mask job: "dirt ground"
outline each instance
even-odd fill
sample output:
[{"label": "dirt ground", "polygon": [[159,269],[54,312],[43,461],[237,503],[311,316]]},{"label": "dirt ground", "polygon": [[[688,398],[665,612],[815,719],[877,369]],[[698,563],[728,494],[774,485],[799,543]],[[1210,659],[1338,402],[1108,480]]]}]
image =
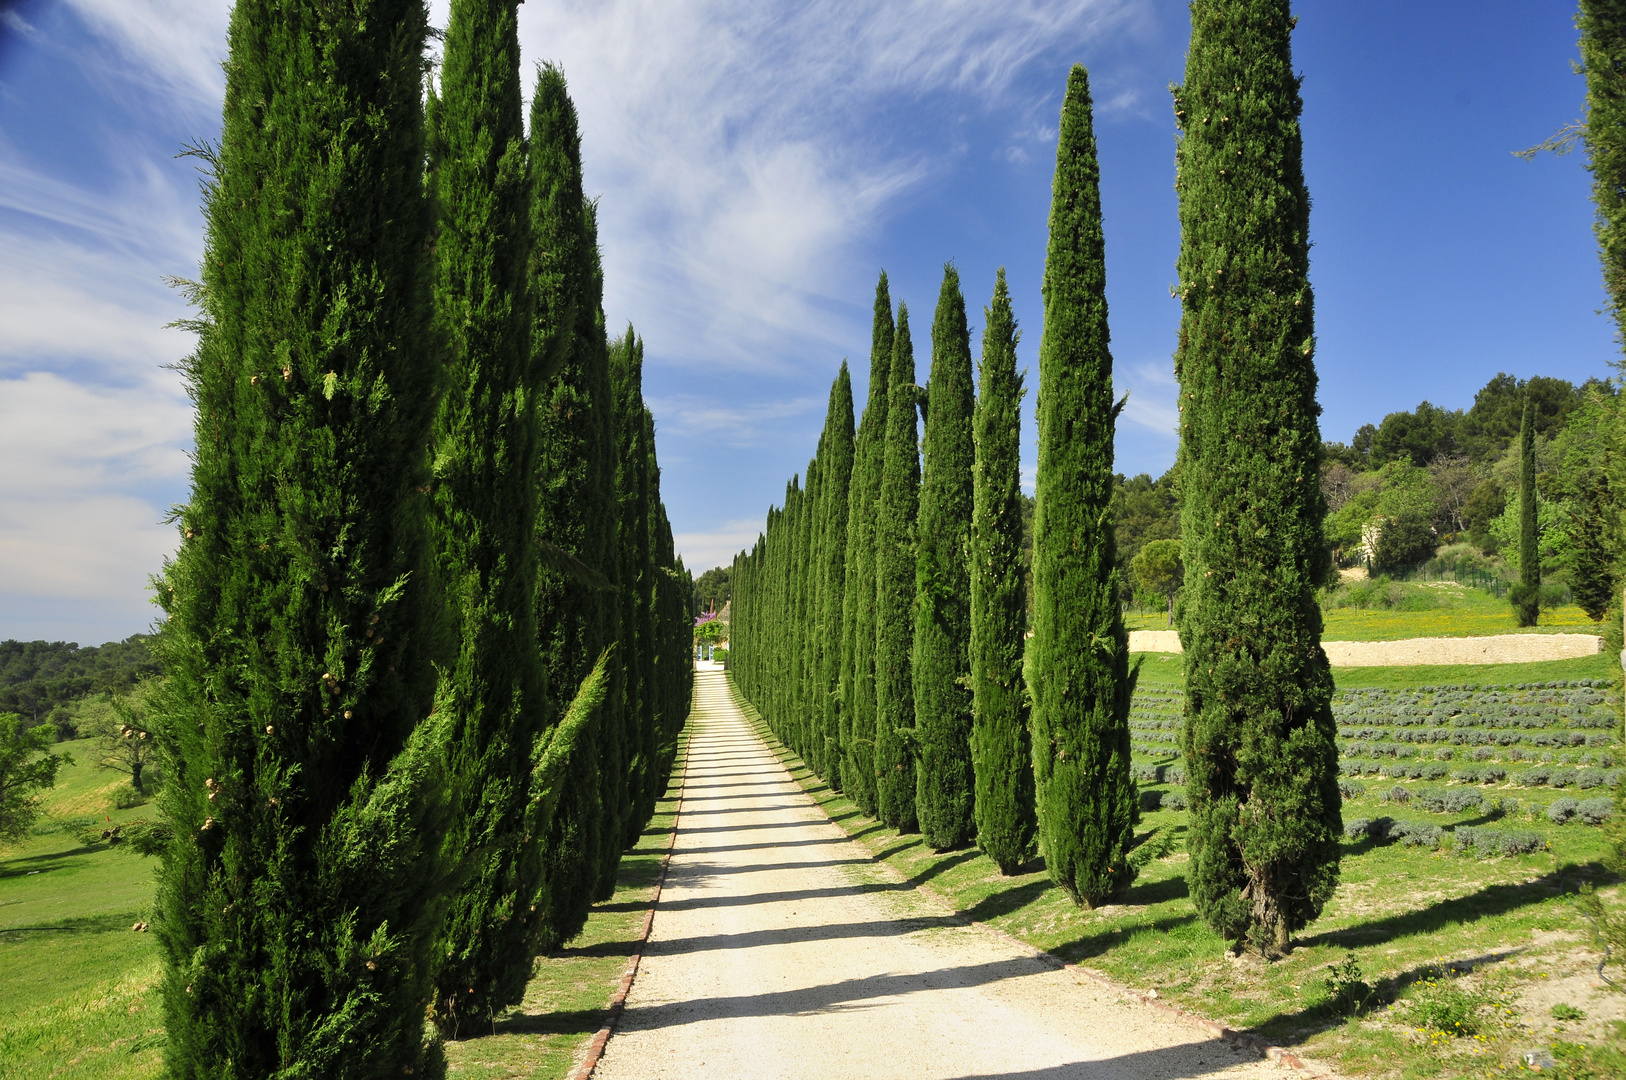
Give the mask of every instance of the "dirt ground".
[{"label": "dirt ground", "polygon": [[1294,1074],[1146,1005],[1047,964],[1017,946],[955,919],[948,910],[876,864],[816,807],[791,779],[731,703],[720,671],[702,671],[673,858],[645,954],[621,1021],[595,1074],[605,1080],[816,1077],[1035,1080],[1202,1077],[1247,1078]]}]

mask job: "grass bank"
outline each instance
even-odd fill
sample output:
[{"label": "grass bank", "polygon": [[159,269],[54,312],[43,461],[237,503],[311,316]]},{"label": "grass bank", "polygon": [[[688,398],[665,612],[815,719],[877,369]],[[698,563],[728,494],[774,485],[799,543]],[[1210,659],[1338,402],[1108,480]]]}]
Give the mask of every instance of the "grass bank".
[{"label": "grass bank", "polygon": [[[1530,854],[1484,859],[1365,836],[1344,842],[1342,884],[1320,921],[1299,935],[1291,957],[1275,964],[1227,958],[1224,943],[1198,917],[1187,893],[1184,811],[1147,811],[1137,832],[1145,867],[1119,902],[1091,911],[1080,910],[1049,880],[1038,861],[1007,878],[975,849],[933,853],[918,834],[902,835],[861,814],[854,804],[822,782],[774,738],[751,705],[735,693],[743,710],[795,778],[835,822],[911,882],[933,889],[958,911],[1139,990],[1152,990],[1183,1008],[1258,1034],[1352,1074],[1397,1077],[1477,1077],[1519,1069],[1520,1054],[1533,1048],[1555,1055],[1562,1076],[1623,1075],[1626,1062],[1611,1045],[1626,1017],[1626,996],[1601,991],[1592,970],[1597,958],[1571,900],[1582,883],[1594,882],[1617,899],[1621,888],[1600,869],[1605,845],[1598,829],[1576,824],[1547,827],[1548,848]],[[1501,821],[1483,808],[1461,813],[1406,812],[1446,831]],[[1381,816],[1389,807],[1375,791],[1349,801],[1345,818]],[[1148,685],[1178,678],[1179,664],[1148,658]],[[1437,678],[1434,669],[1411,669],[1420,686]],[[1511,678],[1504,666],[1484,679],[1499,684]]]}]

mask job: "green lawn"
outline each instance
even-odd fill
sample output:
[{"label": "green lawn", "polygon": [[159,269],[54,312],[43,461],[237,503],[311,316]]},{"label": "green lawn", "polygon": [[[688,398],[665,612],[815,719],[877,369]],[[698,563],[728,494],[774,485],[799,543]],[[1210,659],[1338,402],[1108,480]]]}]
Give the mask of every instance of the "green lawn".
[{"label": "green lawn", "polygon": [[[1035,863],[1009,879],[974,849],[932,853],[918,835],[901,835],[864,816],[780,746],[747,702],[740,704],[802,785],[836,822],[909,880],[936,891],[955,909],[1027,941],[1200,1014],[1251,1030],[1353,1074],[1399,1077],[1479,1077],[1516,1067],[1519,1052],[1551,1045],[1567,1077],[1614,1076],[1613,1022],[1626,1017],[1626,996],[1597,991],[1591,969],[1597,958],[1570,900],[1583,882],[1595,882],[1618,901],[1621,890],[1598,864],[1606,848],[1600,830],[1580,825],[1552,826],[1541,814],[1557,792],[1520,792],[1519,810],[1509,818],[1493,810],[1441,815],[1381,803],[1377,783],[1346,804],[1345,819],[1391,815],[1446,826],[1494,824],[1543,832],[1552,848],[1535,854],[1488,859],[1367,839],[1345,842],[1341,887],[1320,921],[1299,935],[1291,957],[1276,964],[1224,958],[1226,946],[1199,918],[1186,893],[1183,811],[1145,813],[1137,837],[1153,856],[1121,901],[1090,912],[1076,908]],[[1509,683],[1526,677],[1518,669],[1542,667],[1544,678],[1598,678],[1593,658],[1556,665],[1505,665],[1451,677],[1455,683]],[[1328,989],[1329,968],[1351,956],[1374,992],[1359,1017],[1347,1018]],[[1179,683],[1179,657],[1148,655],[1142,674],[1149,692]],[[1439,668],[1385,669],[1393,685],[1436,685]],[[1436,1025],[1453,1016],[1470,1018],[1473,1034],[1448,1037]],[[1587,1014],[1580,1020],[1558,1020],[1551,1009],[1565,1003]]]},{"label": "green lawn", "polygon": [[[152,815],[151,806],[115,810],[114,797],[129,786],[127,776],[95,768],[90,742],[61,744],[76,759],[45,798],[47,814],[24,842],[0,849],[0,1073],[2,1080],[146,1080],[160,1075],[164,1032],[158,994],[159,962],[154,938],[131,927],[150,918],[154,863],[120,846],[81,844],[84,831]],[[598,1030],[641,926],[673,822],[676,798],[666,798],[636,847],[623,858],[615,896],[595,908],[582,935],[556,956],[540,958],[523,1004],[498,1021],[494,1030],[446,1045],[450,1076],[472,1080],[525,1077],[546,1080],[567,1076],[584,1043]]]}]

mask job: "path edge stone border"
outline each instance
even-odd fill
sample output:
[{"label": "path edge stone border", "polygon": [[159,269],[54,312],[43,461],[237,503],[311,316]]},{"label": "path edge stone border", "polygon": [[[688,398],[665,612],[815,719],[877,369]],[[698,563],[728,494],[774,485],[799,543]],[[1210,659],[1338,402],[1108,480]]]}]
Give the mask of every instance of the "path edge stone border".
[{"label": "path edge stone border", "polygon": [[[1080,978],[1086,978],[1120,995],[1160,1011],[1231,1045],[1244,1047],[1275,1063],[1295,1069],[1319,1080],[1330,1080],[1337,1075],[1305,1061],[1289,1050],[1251,1033],[1238,1030],[1133,990],[1100,971],[1070,962],[994,926],[966,917],[949,898],[925,882],[911,886],[946,908],[967,925],[1016,947],[1047,964]],[[751,705],[755,718],[745,714],[745,706],[750,704],[736,688],[732,679],[726,679],[729,692],[750,726],[769,746],[793,783],[802,788],[778,752],[802,759],[779,741]],[[895,870],[864,842],[851,834],[837,822],[831,820],[874,864]],[[830,820],[827,812],[815,801],[815,806]],[[588,1080],[584,1073],[573,1080]]]},{"label": "path edge stone border", "polygon": [[[637,975],[667,874],[677,835],[689,762],[688,736],[684,742],[682,771],[677,779],[678,793],[666,849],[639,936],[617,989],[607,1006],[607,1014],[603,1024],[592,1038],[585,1058],[579,1068],[571,1074],[571,1080],[590,1080],[596,1069],[625,1009],[625,1003]],[[692,706],[690,717],[685,723],[685,727],[694,719]]]}]

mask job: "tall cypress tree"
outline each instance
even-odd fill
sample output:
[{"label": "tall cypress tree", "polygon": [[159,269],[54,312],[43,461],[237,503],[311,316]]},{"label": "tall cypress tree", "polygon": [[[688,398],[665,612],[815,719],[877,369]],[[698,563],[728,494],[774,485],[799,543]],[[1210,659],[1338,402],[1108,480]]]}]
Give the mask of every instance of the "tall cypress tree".
[{"label": "tall cypress tree", "polygon": [[[615,453],[607,354],[602,326],[601,283],[590,211],[582,193],[579,125],[563,73],[547,64],[539,70],[531,107],[532,232],[531,289],[535,308],[532,335],[533,378],[548,380],[538,409],[540,501],[535,542],[545,556],[539,575],[536,605],[540,652],[547,668],[554,716],[561,714],[564,697],[584,679],[601,652],[618,638],[619,617],[613,587],[619,572],[614,511]],[[611,690],[598,721],[586,733],[565,775],[559,810],[544,834],[543,950],[552,950],[576,935],[585,924],[591,903],[612,892],[621,849],[620,832],[626,812],[624,784],[604,782],[621,776],[625,769],[617,694]]]},{"label": "tall cypress tree", "polygon": [[916,564],[916,532],[920,476],[917,410],[919,398],[906,305],[900,304],[888,386],[888,406],[875,532],[876,597],[874,630],[876,719],[874,755],[878,811],[881,821],[904,832],[916,829],[914,757],[904,731],[914,729],[914,700],[911,664]]},{"label": "tall cypress tree", "polygon": [[441,400],[434,431],[435,469],[432,520],[438,568],[458,644],[458,656],[443,672],[437,706],[452,727],[449,761],[461,802],[448,847],[466,855],[462,884],[448,913],[435,1006],[437,1020],[448,1033],[475,1017],[489,1017],[522,998],[544,921],[534,903],[543,882],[540,838],[525,830],[532,752],[545,724],[544,675],[537,647],[535,618],[536,396],[531,382],[530,319],[527,262],[530,241],[529,196],[520,87],[517,0],[454,0],[449,17],[439,97],[432,113],[431,186],[441,219],[436,249],[435,318],[444,356]]},{"label": "tall cypress tree", "polygon": [[1508,595],[1520,626],[1534,626],[1538,623],[1541,571],[1539,555],[1534,427],[1531,403],[1527,397],[1523,411],[1519,436],[1520,460],[1519,515],[1520,539],[1519,583]]},{"label": "tall cypress tree", "polygon": [[888,390],[895,329],[886,273],[880,272],[874,304],[867,404],[855,436],[853,476],[849,493],[847,569],[843,610],[842,705],[843,787],[863,813],[873,816],[877,810],[874,762],[875,714],[876,570],[875,535],[888,401]]},{"label": "tall cypress tree", "polygon": [[1190,885],[1196,908],[1220,934],[1273,956],[1286,950],[1291,933],[1317,917],[1337,885],[1341,818],[1330,668],[1320,644],[1321,618],[1314,592],[1325,570],[1311,291],[1307,282],[1309,200],[1302,173],[1301,102],[1290,51],[1291,6],[1288,0],[1196,0],[1185,84],[1175,90],[1182,245],[1178,267],[1183,318],[1175,364],[1181,387],[1182,550],[1186,593],[1179,626],[1186,676],[1184,751],[1188,774]]},{"label": "tall cypress tree", "polygon": [[191,495],[177,515],[183,541],[159,594],[169,616],[159,646],[169,677],[161,731],[172,763],[161,804],[174,838],[162,861],[154,927],[163,948],[167,1072],[174,1077],[257,1076],[397,1077],[427,1067],[422,1017],[433,986],[444,879],[439,863],[445,723],[425,722],[434,694],[437,610],[425,526],[435,376],[430,343],[421,57],[428,26],[420,0],[363,0],[344,6],[240,0],[231,11],[222,140],[210,161],[198,347],[183,368],[197,409]]},{"label": "tall cypress tree", "polygon": [[1113,439],[1118,408],[1113,404],[1098,167],[1087,72],[1076,64],[1070,73],[1062,111],[1043,291],[1045,316],[1037,409],[1039,440],[1034,537],[1033,736],[1040,847],[1050,876],[1080,903],[1093,906],[1128,884],[1134,873],[1126,857],[1139,807],[1131,775],[1128,715],[1134,680],[1128,666],[1128,642],[1118,598],[1119,581],[1111,516]]},{"label": "tall cypress tree", "polygon": [[817,693],[819,702],[821,735],[825,748],[825,777],[834,790],[844,790],[844,762],[847,749],[842,741],[841,675],[844,650],[844,613],[850,494],[854,464],[854,409],[851,381],[845,360],[832,387],[827,414],[826,454],[828,466],[822,513],[823,538],[820,553],[822,579],[818,637],[821,643]]},{"label": "tall cypress tree", "polygon": [[609,362],[614,407],[617,453],[616,489],[621,567],[620,577],[623,737],[628,756],[624,781],[628,791],[629,813],[623,824],[620,846],[631,848],[653,812],[656,761],[650,664],[652,568],[649,552],[649,482],[646,416],[641,393],[643,344],[630,326],[624,335],[611,344]]},{"label": "tall cypress tree", "polygon": [[975,776],[975,810],[977,843],[1005,874],[1013,874],[1032,854],[1036,827],[1034,785],[1026,692],[1022,670],[1026,614],[1020,481],[1020,403],[1023,391],[1016,353],[1018,334],[1002,267],[986,317],[975,420],[974,510],[971,537],[970,582],[971,663],[973,702],[972,748]]},{"label": "tall cypress tree", "polygon": [[971,730],[969,550],[973,500],[974,445],[972,427],[974,396],[969,327],[958,274],[952,264],[946,266],[933,326],[929,397],[922,445],[924,464],[919,499],[912,675],[918,751],[916,804],[921,831],[930,846],[940,851],[964,845],[974,836]]}]

